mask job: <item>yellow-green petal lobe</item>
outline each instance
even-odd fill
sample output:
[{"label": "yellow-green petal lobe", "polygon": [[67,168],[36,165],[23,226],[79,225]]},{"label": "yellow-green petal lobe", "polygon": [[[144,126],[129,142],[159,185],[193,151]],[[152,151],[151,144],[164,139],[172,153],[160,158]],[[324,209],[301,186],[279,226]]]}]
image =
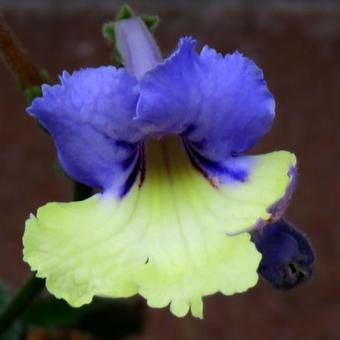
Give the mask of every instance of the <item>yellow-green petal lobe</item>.
[{"label": "yellow-green petal lobe", "polygon": [[64,299],[74,306],[80,306],[90,302],[94,295],[117,297],[126,297],[138,294],[142,295],[150,306],[160,308],[169,305],[172,314],[182,317],[190,311],[196,317],[203,318],[203,297],[218,292],[228,295],[242,292],[255,285],[258,279],[257,270],[261,256],[250,239],[248,231],[260,220],[271,219],[270,207],[284,196],[291,180],[288,169],[295,166],[295,156],[289,153],[282,151],[253,158],[247,181],[238,183],[227,183],[222,186],[214,186],[192,165],[179,138],[171,138],[160,141],[148,141],[145,148],[145,177],[141,186],[139,180],[123,198],[116,198],[107,193],[99,194],[81,202],[63,203],[50,203],[38,209],[36,217],[32,215],[27,222],[24,237],[24,258],[39,277],[46,278],[49,291],[57,297]]}]

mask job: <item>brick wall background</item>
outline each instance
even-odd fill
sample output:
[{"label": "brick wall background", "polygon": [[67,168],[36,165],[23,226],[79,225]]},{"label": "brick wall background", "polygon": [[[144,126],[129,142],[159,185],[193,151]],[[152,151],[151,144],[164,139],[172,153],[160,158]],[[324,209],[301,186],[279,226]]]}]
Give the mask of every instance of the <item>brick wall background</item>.
[{"label": "brick wall background", "polygon": [[[318,256],[314,281],[291,292],[283,293],[272,290],[264,281],[245,294],[228,298],[217,295],[206,299],[205,320],[176,319],[165,310],[148,310],[148,324],[144,335],[134,338],[148,340],[165,339],[186,340],[255,339],[300,340],[339,339],[340,291],[340,266],[339,173],[340,146],[339,139],[340,92],[340,11],[337,7],[338,1],[303,1],[307,6],[249,6],[251,1],[224,2],[215,0],[207,2],[171,1],[135,1],[131,3],[138,11],[161,14],[162,22],[156,36],[165,55],[174,48],[179,36],[191,35],[223,52],[239,50],[255,60],[264,70],[269,86],[277,99],[277,118],[272,130],[252,152],[265,152],[277,149],[287,149],[296,153],[299,161],[299,184],[288,212],[288,218],[297,224],[310,236]],[[45,202],[57,200],[68,201],[71,189],[69,183],[56,175],[52,168],[55,157],[53,144],[24,112],[25,103],[9,73],[0,64],[0,278],[17,287],[29,271],[21,259],[21,239],[24,221],[29,213]],[[0,5],[12,27],[39,65],[48,69],[53,78],[63,69],[71,70],[86,66],[96,66],[109,63],[109,50],[101,36],[101,24],[112,17],[120,2],[98,1],[2,1]],[[270,1],[271,4],[288,4],[294,1]],[[327,2],[330,6],[318,6]]]}]

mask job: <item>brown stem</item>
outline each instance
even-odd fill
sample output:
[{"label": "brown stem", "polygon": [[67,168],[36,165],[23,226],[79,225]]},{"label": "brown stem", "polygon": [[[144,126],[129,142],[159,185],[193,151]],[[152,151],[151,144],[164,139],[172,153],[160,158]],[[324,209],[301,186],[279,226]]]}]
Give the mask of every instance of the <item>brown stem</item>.
[{"label": "brown stem", "polygon": [[16,77],[23,88],[29,88],[40,85],[43,81],[41,74],[38,69],[33,63],[30,58],[28,54],[24,49],[11,31],[9,27],[2,14],[0,14],[0,56],[3,61],[13,73]]}]

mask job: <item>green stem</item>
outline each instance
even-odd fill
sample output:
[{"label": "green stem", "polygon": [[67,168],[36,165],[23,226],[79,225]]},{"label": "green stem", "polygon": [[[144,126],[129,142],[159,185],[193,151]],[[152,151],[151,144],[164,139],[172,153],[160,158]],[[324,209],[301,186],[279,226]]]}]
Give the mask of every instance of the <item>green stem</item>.
[{"label": "green stem", "polygon": [[[10,327],[22,314],[35,298],[39,296],[44,289],[45,285],[45,280],[38,278],[33,274],[22,286],[18,291],[3,309],[0,313],[0,338]],[[93,193],[92,189],[80,183],[74,182],[73,196],[73,200],[82,200],[90,197]]]},{"label": "green stem", "polygon": [[10,327],[25,310],[30,304],[43,290],[45,286],[45,280],[38,278],[33,274],[23,285],[16,294],[3,309],[0,314],[0,338]]},{"label": "green stem", "polygon": [[[36,277],[33,273],[3,309],[0,313],[0,338],[9,328],[20,316],[37,296],[39,296],[45,287],[45,280]],[[93,193],[92,189],[85,185],[74,181],[73,194],[73,201],[79,201],[90,197]]]}]

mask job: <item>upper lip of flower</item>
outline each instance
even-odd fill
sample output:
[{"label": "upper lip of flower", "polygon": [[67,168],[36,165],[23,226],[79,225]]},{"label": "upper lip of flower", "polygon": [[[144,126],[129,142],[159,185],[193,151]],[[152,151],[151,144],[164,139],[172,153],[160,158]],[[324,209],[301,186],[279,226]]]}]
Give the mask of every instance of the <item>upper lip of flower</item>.
[{"label": "upper lip of flower", "polygon": [[[214,51],[205,47],[199,56],[194,50],[195,42],[192,38],[182,38],[176,51],[168,58],[151,69],[148,63],[142,78],[138,81],[128,71],[105,67],[81,70],[70,75],[64,72],[61,78],[62,86],[43,86],[43,98],[36,99],[28,110],[33,115],[50,131],[56,142],[61,163],[72,176],[88,185],[102,188],[106,190],[115,186],[124,193],[128,191],[123,184],[135,169],[141,142],[147,136],[178,134],[185,140],[186,147],[195,165],[209,178],[218,178],[222,183],[231,178],[241,181],[247,179],[247,170],[243,167],[235,166],[235,155],[241,154],[253,145],[270,128],[274,115],[274,101],[264,82],[262,73],[253,62],[237,52],[223,58]],[[104,168],[105,178],[97,173],[85,172],[89,165],[78,167],[68,160],[66,138],[59,136],[56,130],[74,130],[76,124],[82,124],[83,128],[88,130],[88,141],[92,136],[102,143],[112,153],[110,162],[111,176]],[[120,178],[117,174],[118,169],[128,170],[121,183],[111,177]],[[97,171],[102,172],[106,160],[98,160]],[[99,157],[89,155],[93,164]],[[89,162],[88,158],[83,161],[79,153],[78,162]]]},{"label": "upper lip of flower", "polygon": [[[237,52],[224,57],[205,46],[199,55],[195,51],[195,41],[191,38],[182,38],[175,52],[162,62],[153,41],[137,17],[124,21],[123,30],[139,31],[138,51],[148,56],[131,53],[129,35],[123,34],[119,41],[128,69],[117,69],[111,66],[80,70],[71,75],[65,72],[61,77],[61,85],[43,86],[43,97],[34,100],[28,111],[49,131],[55,142],[61,164],[70,175],[80,182],[104,190],[103,195],[95,196],[87,201],[66,205],[50,204],[39,209],[37,216],[29,219],[24,239],[25,258],[42,277],[46,277],[49,289],[76,306],[89,302],[94,294],[117,296],[128,296],[138,292],[147,298],[150,305],[161,307],[171,302],[172,311],[177,315],[185,315],[191,305],[193,313],[199,317],[202,313],[201,297],[219,290],[227,294],[243,291],[256,283],[256,272],[260,257],[245,231],[271,218],[270,205],[281,199],[275,210],[275,218],[279,218],[293,190],[285,191],[296,175],[290,169],[295,167],[295,156],[285,151],[259,156],[241,156],[270,129],[274,116],[275,102],[263,78],[263,74],[254,62]],[[87,252],[91,238],[86,233],[93,233],[93,239],[100,243],[108,254],[103,262],[100,249]],[[160,144],[149,139],[156,135],[177,135],[177,138],[165,138]],[[141,188],[135,189],[136,178],[142,180],[145,162],[145,180]],[[111,255],[112,273],[100,268],[107,265]],[[203,176],[194,169],[193,164],[214,186],[208,185]],[[55,246],[68,248],[65,252],[53,250]],[[84,288],[83,294],[76,289],[77,282]],[[67,280],[60,279],[56,273],[67,275]],[[68,245],[70,237],[75,243],[74,247]],[[55,223],[59,226],[60,233],[55,232]],[[58,234],[51,238],[51,231]],[[45,246],[51,242],[48,252]],[[181,255],[189,257],[181,260]]]}]

